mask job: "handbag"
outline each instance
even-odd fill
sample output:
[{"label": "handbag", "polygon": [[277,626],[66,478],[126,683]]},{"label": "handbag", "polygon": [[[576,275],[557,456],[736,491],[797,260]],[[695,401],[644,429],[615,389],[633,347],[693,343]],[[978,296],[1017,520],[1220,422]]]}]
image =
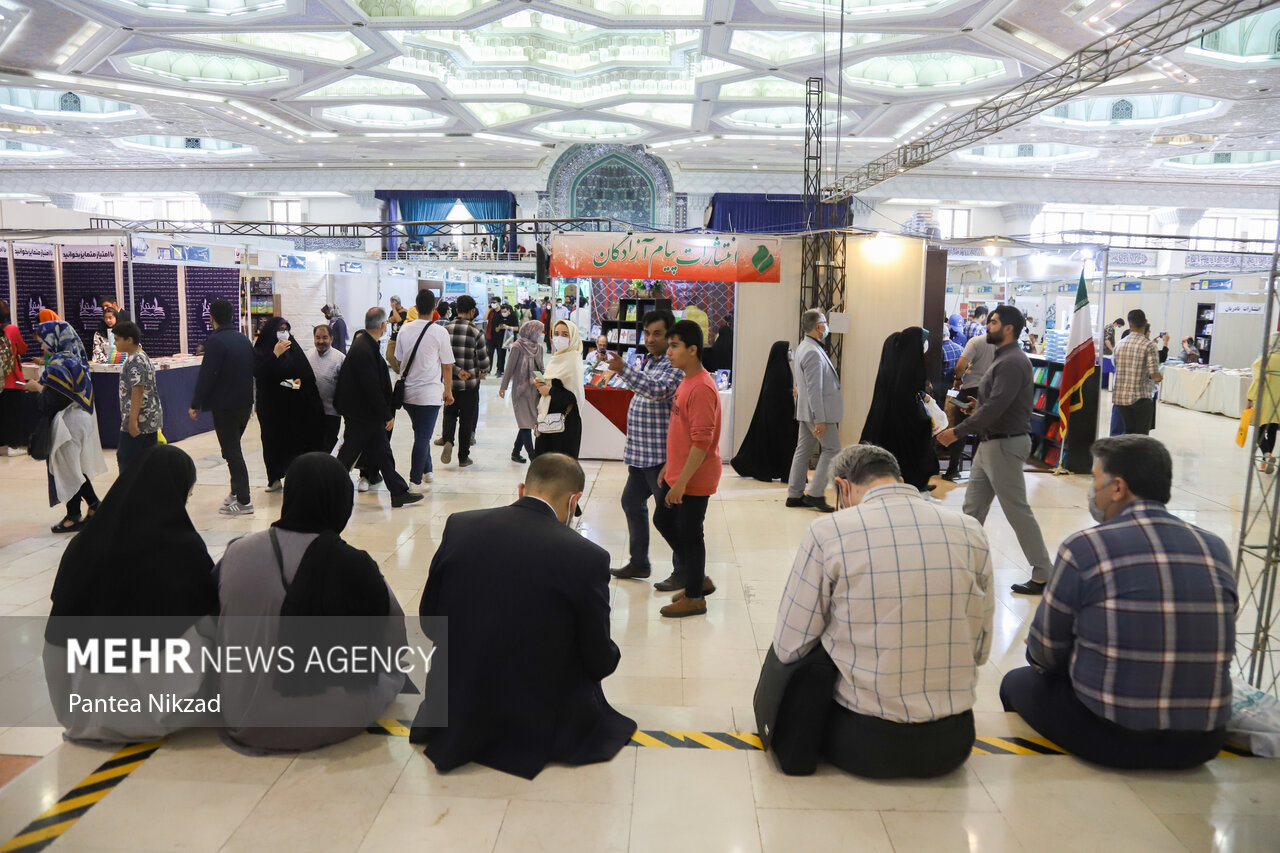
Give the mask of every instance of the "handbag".
[{"label": "handbag", "polygon": [[1242,448],[1246,445],[1249,427],[1252,423],[1254,412],[1252,404],[1243,410],[1235,437],[1235,443]]},{"label": "handbag", "polygon": [[549,413],[544,416],[540,417],[535,426],[535,430],[539,435],[564,433],[566,426],[564,413]]},{"label": "handbag", "polygon": [[424,327],[411,352],[409,359],[405,364],[393,388],[392,397],[393,410],[398,410],[402,408],[404,404],[405,390],[405,377],[411,366],[419,346],[428,332],[428,328]]},{"label": "handbag", "polygon": [[783,664],[771,645],[766,655],[753,699],[758,734],[765,749],[772,752],[782,771],[789,775],[809,775],[815,771],[820,754],[838,672],[822,644],[818,642],[811,651],[793,663]]},{"label": "handbag", "polygon": [[944,430],[948,428],[948,420],[946,415],[943,411],[932,398],[926,395],[920,395],[920,401],[925,413],[932,422],[932,434],[936,435]]}]

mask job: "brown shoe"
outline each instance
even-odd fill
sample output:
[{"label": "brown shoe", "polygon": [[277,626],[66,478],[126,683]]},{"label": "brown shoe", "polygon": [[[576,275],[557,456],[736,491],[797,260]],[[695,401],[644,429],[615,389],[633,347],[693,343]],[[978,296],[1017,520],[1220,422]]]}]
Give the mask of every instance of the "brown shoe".
[{"label": "brown shoe", "polygon": [[[712,580],[708,577],[704,577],[702,588],[703,596],[709,595],[715,592],[716,588]],[[681,591],[672,596],[672,602],[678,602],[686,597],[686,593]]]},{"label": "brown shoe", "polygon": [[703,615],[707,612],[705,600],[682,598],[680,600],[660,608],[660,613],[663,617],[676,618],[681,618],[694,615]]}]

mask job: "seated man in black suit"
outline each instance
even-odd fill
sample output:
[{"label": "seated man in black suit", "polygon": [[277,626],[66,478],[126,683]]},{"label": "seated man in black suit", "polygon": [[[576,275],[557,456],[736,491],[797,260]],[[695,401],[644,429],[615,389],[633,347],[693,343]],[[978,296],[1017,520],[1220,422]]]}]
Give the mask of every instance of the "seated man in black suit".
[{"label": "seated man in black suit", "polygon": [[[609,761],[628,743],[637,725],[607,704],[600,682],[617,668],[621,653],[610,637],[609,553],[567,527],[585,487],[584,473],[574,458],[550,452],[532,461],[516,502],[508,507],[455,513],[448,520],[431,566],[419,611],[423,631],[438,647],[409,739],[426,745],[425,753],[442,773],[472,761],[532,780],[548,762],[577,765]],[[476,543],[484,542],[483,558],[477,559]]]}]

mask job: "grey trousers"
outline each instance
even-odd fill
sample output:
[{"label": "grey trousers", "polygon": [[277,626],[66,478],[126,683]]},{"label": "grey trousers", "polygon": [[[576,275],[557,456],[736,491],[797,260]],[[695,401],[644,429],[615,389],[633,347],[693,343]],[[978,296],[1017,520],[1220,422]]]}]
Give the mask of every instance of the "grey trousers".
[{"label": "grey trousers", "polygon": [[[799,425],[797,446],[789,474],[788,498],[799,498],[806,493],[808,462],[819,439],[813,433],[816,424],[800,421]],[[809,492],[811,497],[822,497],[829,483],[829,472],[832,461],[841,448],[839,437],[838,424],[828,422],[821,444],[822,448]]]},{"label": "grey trousers", "polygon": [[1042,534],[1027,499],[1023,465],[1030,451],[1031,438],[1027,435],[1008,438],[983,440],[975,453],[963,505],[963,512],[984,524],[993,500],[998,498],[1005,516],[1014,530],[1020,546],[1032,569],[1032,581],[1047,582],[1052,565]]}]

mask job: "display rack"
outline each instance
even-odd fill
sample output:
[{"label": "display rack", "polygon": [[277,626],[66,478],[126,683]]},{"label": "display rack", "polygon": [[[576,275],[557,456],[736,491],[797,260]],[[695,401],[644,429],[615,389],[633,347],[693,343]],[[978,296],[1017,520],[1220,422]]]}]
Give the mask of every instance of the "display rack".
[{"label": "display rack", "polygon": [[1210,355],[1214,326],[1216,307],[1216,303],[1198,303],[1197,307],[1194,333],[1197,346],[1200,352],[1202,364],[1212,364]]},{"label": "display rack", "polygon": [[281,312],[277,296],[274,291],[274,277],[268,274],[243,278],[244,303],[247,307],[247,333],[251,340],[255,339],[262,326],[270,319]]},{"label": "display rack", "polygon": [[[643,317],[649,312],[655,310],[672,310],[672,299],[657,297],[629,297],[618,300],[618,319],[604,319],[601,324],[601,331],[606,335],[610,348],[623,352],[630,348],[638,348],[643,345],[644,332]],[[596,347],[594,340],[583,342],[584,356]]]},{"label": "display rack", "polygon": [[1030,357],[1033,371],[1033,410],[1030,422],[1032,445],[1028,461],[1036,465],[1051,468],[1061,466],[1074,473],[1087,473],[1092,467],[1090,448],[1096,436],[1096,421],[1099,375],[1097,370],[1087,378],[1081,389],[1082,408],[1071,413],[1065,442],[1060,418],[1061,388],[1064,366],[1063,361],[1035,355]]}]

